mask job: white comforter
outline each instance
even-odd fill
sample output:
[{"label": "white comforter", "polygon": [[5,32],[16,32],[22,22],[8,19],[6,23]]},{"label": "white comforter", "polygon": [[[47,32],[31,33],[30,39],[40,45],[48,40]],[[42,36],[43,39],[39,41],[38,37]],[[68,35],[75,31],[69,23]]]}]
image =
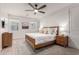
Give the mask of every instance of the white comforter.
[{"label": "white comforter", "polygon": [[25,34],[35,39],[35,43],[36,45],[39,44],[47,42],[52,41],[55,39],[56,34],[48,34],[36,33],[27,33]]}]

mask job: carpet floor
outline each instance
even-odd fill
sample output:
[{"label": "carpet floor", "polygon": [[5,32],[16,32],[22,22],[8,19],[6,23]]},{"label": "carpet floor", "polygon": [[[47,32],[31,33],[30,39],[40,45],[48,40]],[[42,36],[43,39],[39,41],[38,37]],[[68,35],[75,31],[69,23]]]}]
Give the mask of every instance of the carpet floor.
[{"label": "carpet floor", "polygon": [[13,42],[12,47],[8,47],[4,49],[0,52],[0,55],[79,55],[79,50],[78,49],[70,48],[65,48],[57,45],[53,45],[39,49],[35,51],[31,48],[29,44],[27,42],[26,43],[24,39],[14,39]]}]

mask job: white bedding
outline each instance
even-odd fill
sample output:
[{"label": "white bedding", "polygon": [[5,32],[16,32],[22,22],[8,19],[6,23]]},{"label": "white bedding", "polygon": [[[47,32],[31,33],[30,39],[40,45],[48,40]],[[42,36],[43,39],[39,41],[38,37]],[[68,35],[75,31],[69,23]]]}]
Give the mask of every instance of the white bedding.
[{"label": "white bedding", "polygon": [[55,38],[56,34],[48,34],[36,33],[27,33],[25,34],[35,39],[35,43],[36,45],[39,44],[44,43],[55,40]]}]

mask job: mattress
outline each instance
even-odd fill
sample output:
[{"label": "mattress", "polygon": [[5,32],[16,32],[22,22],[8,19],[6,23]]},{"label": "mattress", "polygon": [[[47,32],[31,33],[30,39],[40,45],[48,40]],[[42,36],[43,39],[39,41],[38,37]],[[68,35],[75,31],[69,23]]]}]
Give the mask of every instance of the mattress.
[{"label": "mattress", "polygon": [[34,40],[35,38],[35,43],[36,45],[39,44],[45,43],[50,41],[54,41],[55,39],[56,34],[48,34],[36,33],[27,33],[25,34],[33,38]]}]

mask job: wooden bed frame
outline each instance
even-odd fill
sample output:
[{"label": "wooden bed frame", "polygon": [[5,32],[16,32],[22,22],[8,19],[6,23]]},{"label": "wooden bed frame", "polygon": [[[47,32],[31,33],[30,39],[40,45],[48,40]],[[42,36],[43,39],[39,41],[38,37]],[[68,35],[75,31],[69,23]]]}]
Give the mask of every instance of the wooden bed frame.
[{"label": "wooden bed frame", "polygon": [[[25,35],[25,41],[27,42],[35,49],[41,48],[55,43],[55,39],[54,41],[47,42],[42,44],[35,45],[35,39],[34,39],[31,37],[27,35]],[[51,27],[43,27],[46,28],[57,28],[57,32],[56,35],[59,35],[59,26],[55,26]]]}]

